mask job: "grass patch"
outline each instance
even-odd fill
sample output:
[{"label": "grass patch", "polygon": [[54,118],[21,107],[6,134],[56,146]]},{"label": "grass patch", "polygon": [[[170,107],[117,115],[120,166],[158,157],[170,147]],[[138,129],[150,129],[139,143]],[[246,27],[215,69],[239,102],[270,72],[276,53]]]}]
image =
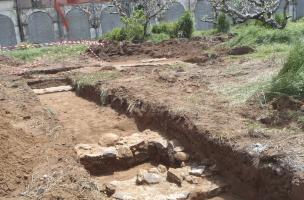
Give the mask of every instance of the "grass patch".
[{"label": "grass patch", "polygon": [[272,98],[283,94],[286,95],[292,96],[299,99],[303,99],[304,97],[304,42],[297,44],[290,52],[286,62],[281,70],[277,76],[273,79],[272,84],[270,91],[268,95],[269,99],[273,99]]},{"label": "grass patch", "polygon": [[286,28],[282,30],[274,29],[270,28],[260,25],[256,25],[254,22],[250,22],[243,24],[235,26],[231,31],[236,34],[236,37],[230,40],[227,44],[232,47],[237,46],[245,46],[243,45],[252,46],[257,46],[277,43],[280,44],[292,44],[297,42],[304,37],[304,20],[300,20],[296,22],[289,22]]},{"label": "grass patch", "polygon": [[118,77],[118,75],[116,71],[103,71],[99,72],[96,72],[88,74],[83,75],[79,75],[73,79],[74,83],[76,83],[77,87],[80,88],[89,85],[93,85],[93,86],[97,84],[98,82],[106,80],[112,80]]},{"label": "grass patch", "polygon": [[85,45],[70,45],[66,46],[55,46],[49,47],[33,48],[29,48],[11,51],[9,52],[4,52],[3,54],[20,60],[27,61],[32,61],[39,58],[46,57],[49,59],[58,60],[69,57],[77,56],[84,52],[87,48],[87,46]]},{"label": "grass patch", "polygon": [[169,38],[171,37],[167,34],[163,33],[158,33],[160,34],[150,34],[148,38],[147,37],[147,41],[157,43],[167,40],[171,39]]},{"label": "grass patch", "polygon": [[208,30],[202,30],[198,31],[200,30],[195,30],[192,35],[192,37],[198,37],[211,36],[219,33],[217,31],[216,29],[210,29]]}]

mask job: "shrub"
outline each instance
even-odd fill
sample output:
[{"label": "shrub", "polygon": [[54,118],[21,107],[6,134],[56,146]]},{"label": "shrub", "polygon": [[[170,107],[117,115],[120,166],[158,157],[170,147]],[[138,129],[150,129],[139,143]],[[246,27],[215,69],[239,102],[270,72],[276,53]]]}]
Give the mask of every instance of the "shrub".
[{"label": "shrub", "polygon": [[269,93],[268,96],[270,99],[276,96],[283,94],[292,96],[298,98],[303,98],[304,96],[304,44],[300,43],[295,46],[290,52],[287,60],[283,67],[277,76],[273,79],[271,88]]},{"label": "shrub", "polygon": [[282,26],[285,25],[286,21],[283,13],[276,13],[275,16],[275,21]]},{"label": "shrub", "polygon": [[141,10],[136,10],[132,13],[131,17],[123,17],[122,20],[124,27],[122,28],[116,28],[114,29],[110,32],[106,34],[103,38],[119,41],[127,40],[132,41],[140,41],[144,40],[144,20],[145,20],[143,11]]},{"label": "shrub", "polygon": [[220,13],[217,19],[217,31],[223,33],[228,33],[230,30],[230,22],[226,15],[224,13]]},{"label": "shrub", "polygon": [[143,10],[142,10],[138,9],[140,10],[136,10],[132,13],[131,17],[124,17],[123,16],[122,21],[125,26],[125,32],[127,40],[134,41],[140,41],[144,40],[145,35],[144,30],[145,16]]},{"label": "shrub", "polygon": [[186,11],[183,15],[178,21],[175,28],[174,35],[178,36],[176,37],[187,38],[191,38],[192,34],[194,30],[194,23],[193,18],[190,12],[191,11]]},{"label": "shrub", "polygon": [[176,37],[176,23],[164,23],[160,24],[157,24],[152,27],[152,33],[155,34],[164,34],[168,35],[172,38]]},{"label": "shrub", "polygon": [[123,28],[116,28],[114,29],[110,32],[105,35],[104,38],[111,40],[120,41],[126,40],[127,38],[126,30]]}]

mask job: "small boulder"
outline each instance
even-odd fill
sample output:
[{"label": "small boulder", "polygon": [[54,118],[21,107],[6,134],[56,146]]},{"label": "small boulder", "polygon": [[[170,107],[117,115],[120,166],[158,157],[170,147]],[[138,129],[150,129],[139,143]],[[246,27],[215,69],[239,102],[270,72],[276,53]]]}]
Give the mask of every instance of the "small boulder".
[{"label": "small boulder", "polygon": [[118,157],[122,159],[128,159],[133,158],[133,154],[131,150],[128,146],[120,145],[118,146],[117,147]]},{"label": "small boulder", "polygon": [[105,148],[102,153],[102,156],[106,158],[116,158],[118,155],[118,153],[115,147],[107,147],[109,148]]},{"label": "small boulder", "polygon": [[189,175],[185,177],[185,181],[186,181],[191,184],[199,184],[199,178],[191,175]]},{"label": "small boulder", "polygon": [[167,167],[163,165],[160,164],[160,166],[159,164],[157,168],[159,172],[163,174],[167,172]]},{"label": "small boulder", "polygon": [[192,167],[189,173],[191,175],[198,176],[202,176],[206,168],[206,166],[195,166],[197,167]]},{"label": "small boulder", "polygon": [[159,172],[160,171],[156,168],[154,167],[148,170],[149,173],[154,173],[158,174]]},{"label": "small boulder", "polygon": [[182,192],[171,194],[167,197],[167,200],[187,200],[190,194],[190,192],[185,192],[187,191],[183,192]]},{"label": "small boulder", "polygon": [[110,197],[111,196],[115,193],[116,189],[116,185],[109,183],[107,184],[105,184],[104,187],[103,191],[106,195]]},{"label": "small boulder", "polygon": [[115,192],[113,196],[112,197],[117,200],[134,200],[136,199],[129,194],[130,193],[122,192]]},{"label": "small boulder", "polygon": [[170,168],[167,173],[167,181],[173,183],[178,184],[176,185],[181,186],[183,179],[182,175],[178,169],[176,169]]},{"label": "small boulder", "polygon": [[190,156],[188,156],[190,155],[184,152],[176,152],[174,155],[174,157],[176,160],[181,162],[188,161]]},{"label": "small boulder", "polygon": [[156,184],[160,183],[162,179],[160,175],[157,173],[152,173],[148,172],[145,170],[140,170],[138,174],[137,175],[136,184],[141,185],[145,184],[148,185]]},{"label": "small boulder", "polygon": [[188,199],[191,200],[205,200],[207,199],[207,195],[206,191],[203,191],[199,188],[196,189],[190,192],[189,197]]}]

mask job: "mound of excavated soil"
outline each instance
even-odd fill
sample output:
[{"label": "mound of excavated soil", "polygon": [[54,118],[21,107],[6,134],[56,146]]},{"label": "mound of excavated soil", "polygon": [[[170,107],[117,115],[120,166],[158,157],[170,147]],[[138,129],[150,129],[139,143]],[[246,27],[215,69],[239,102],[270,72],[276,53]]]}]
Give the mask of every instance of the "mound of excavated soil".
[{"label": "mound of excavated soil", "polygon": [[190,62],[205,62],[210,56],[202,51],[209,48],[226,40],[229,38],[218,37],[205,38],[197,37],[189,39],[173,39],[157,43],[146,42],[142,43],[121,42],[111,41],[99,41],[105,44],[103,46],[97,45],[92,45],[87,51],[88,54],[93,54],[97,55],[100,59],[108,61],[112,61],[122,57],[126,57],[135,56],[138,58],[178,58]]}]

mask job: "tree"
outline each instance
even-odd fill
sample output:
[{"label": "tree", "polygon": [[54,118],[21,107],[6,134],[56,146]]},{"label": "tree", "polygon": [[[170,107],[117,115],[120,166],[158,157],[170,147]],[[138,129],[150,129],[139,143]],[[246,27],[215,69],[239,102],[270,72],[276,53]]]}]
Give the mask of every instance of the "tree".
[{"label": "tree", "polygon": [[[239,23],[245,22],[250,19],[255,19],[260,21],[276,29],[281,29],[285,28],[288,20],[289,16],[287,16],[287,11],[289,6],[290,0],[209,0],[216,14],[222,12],[226,14],[232,18],[234,22]],[[280,7],[280,3],[284,3],[283,16],[284,16],[283,23],[276,21],[275,15]],[[207,19],[202,19],[202,21],[209,22],[213,20]]]},{"label": "tree", "polygon": [[143,11],[145,20],[144,20],[143,24],[144,28],[144,34],[147,35],[147,31],[149,23],[158,15],[160,14],[167,9],[169,9],[176,0],[129,0],[126,4],[126,0],[114,0],[112,1],[113,5],[117,8],[119,14],[124,17],[130,17],[132,12],[130,11],[133,9],[139,9]]}]

